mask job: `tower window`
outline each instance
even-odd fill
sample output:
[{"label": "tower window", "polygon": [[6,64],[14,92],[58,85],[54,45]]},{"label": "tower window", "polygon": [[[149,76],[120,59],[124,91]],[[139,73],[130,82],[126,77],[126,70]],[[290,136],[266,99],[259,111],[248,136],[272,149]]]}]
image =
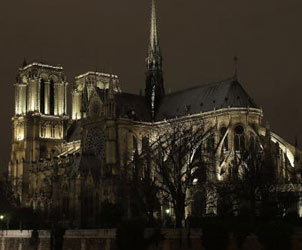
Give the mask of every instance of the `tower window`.
[{"label": "tower window", "polygon": [[50,101],[49,99],[50,104],[49,102],[50,108],[50,115],[54,115],[54,111],[55,95],[55,88],[53,80],[51,80],[50,83]]},{"label": "tower window", "polygon": [[55,125],[51,125],[51,138],[55,138]]},{"label": "tower window", "polygon": [[42,78],[40,85],[40,112],[44,114],[45,112],[45,82]]},{"label": "tower window", "polygon": [[243,126],[239,125],[237,125],[234,130],[234,147],[236,151],[242,150],[245,149],[245,139],[244,130]]}]

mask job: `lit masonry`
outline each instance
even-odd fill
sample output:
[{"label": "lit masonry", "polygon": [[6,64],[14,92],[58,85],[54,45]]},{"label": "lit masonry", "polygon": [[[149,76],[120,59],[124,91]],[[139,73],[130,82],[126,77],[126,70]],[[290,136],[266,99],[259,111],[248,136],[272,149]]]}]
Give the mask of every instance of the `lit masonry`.
[{"label": "lit masonry", "polygon": [[18,191],[20,198],[23,197],[24,193],[28,188],[28,171],[33,162],[37,162],[42,158],[51,158],[59,153],[59,147],[62,145],[68,119],[67,112],[67,82],[61,66],[53,66],[40,63],[34,63],[20,67],[15,86],[15,114],[13,118],[13,141],[11,159],[9,165],[9,175],[12,177]]},{"label": "lit masonry", "polygon": [[[302,184],[292,184],[295,179],[301,182],[301,151],[262,125],[263,112],[245,91],[239,82],[236,73],[234,77],[213,83],[201,85],[188,89],[165,95],[163,78],[162,59],[157,26],[155,0],[152,0],[151,17],[151,28],[148,52],[145,88],[145,96],[121,92],[118,76],[96,72],[89,72],[76,77],[72,92],[72,114],[70,119],[66,114],[67,108],[66,88],[67,84],[61,67],[34,63],[20,69],[16,86],[16,113],[13,119],[14,134],[9,172],[16,186],[23,204],[44,211],[56,210],[62,215],[62,219],[76,226],[83,225],[94,225],[102,202],[107,200],[111,202],[121,202],[121,189],[116,180],[127,165],[128,156],[136,150],[141,151],[147,137],[150,141],[158,128],[165,132],[169,132],[169,121],[190,123],[192,121],[205,125],[204,129],[212,131],[204,147],[210,143],[216,146],[214,170],[215,175],[208,177],[215,181],[228,181],[232,173],[232,166],[235,155],[239,153],[241,148],[246,148],[252,144],[262,149],[269,144],[277,166],[276,173],[282,186],[277,187],[281,190],[292,190],[297,193],[302,192]],[[208,192],[203,210],[207,213],[217,213],[217,198],[214,193]],[[297,213],[302,217],[302,196],[297,201]],[[172,208],[167,204],[162,207],[162,213],[167,212],[172,213]],[[186,214],[191,215],[194,205],[187,207]]]},{"label": "lit masonry", "polygon": [[119,76],[102,73],[96,72],[88,72],[84,74],[76,77],[75,80],[75,85],[73,90],[72,91],[72,120],[78,120],[82,118],[82,114],[81,110],[82,104],[83,94],[85,86],[87,86],[88,92],[88,99],[90,98],[94,89],[95,88],[99,88],[97,89],[104,90],[109,89],[110,78],[113,82],[113,89],[115,93],[120,93],[121,91],[120,85],[118,77]]}]

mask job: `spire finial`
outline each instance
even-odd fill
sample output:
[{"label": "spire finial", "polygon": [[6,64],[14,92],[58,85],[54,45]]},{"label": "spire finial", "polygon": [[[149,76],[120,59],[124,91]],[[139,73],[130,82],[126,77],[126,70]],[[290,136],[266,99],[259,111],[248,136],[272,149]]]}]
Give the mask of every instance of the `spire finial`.
[{"label": "spire finial", "polygon": [[163,97],[165,92],[164,89],[164,85],[162,67],[162,60],[163,62],[159,41],[159,34],[157,26],[156,5],[156,0],[151,0],[151,22],[149,47],[148,56],[146,59],[147,67],[146,81],[145,96],[147,100],[151,115],[153,121],[154,120],[154,116],[159,106],[161,98]]},{"label": "spire finial", "polygon": [[237,81],[238,77],[238,62],[239,58],[236,56],[235,55],[233,59],[234,61],[234,79],[236,79]]}]

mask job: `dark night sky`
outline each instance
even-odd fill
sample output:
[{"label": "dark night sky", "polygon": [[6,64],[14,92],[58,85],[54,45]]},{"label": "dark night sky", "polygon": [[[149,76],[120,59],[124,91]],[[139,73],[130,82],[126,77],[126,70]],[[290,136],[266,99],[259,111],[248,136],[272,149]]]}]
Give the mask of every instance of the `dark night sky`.
[{"label": "dark night sky", "polygon": [[[166,89],[177,90],[226,78],[233,75],[233,64],[232,59],[236,54],[239,58],[240,79],[244,87],[259,105],[263,107],[265,118],[271,122],[271,129],[292,142],[296,134],[302,143],[302,118],[300,108],[302,104],[302,82],[301,67],[302,49],[301,16],[302,0],[219,0],[158,0],[158,12],[160,19],[161,46],[163,51]],[[120,76],[123,91],[138,93],[140,88],[144,88],[145,59],[149,32],[150,0],[7,0],[1,2],[0,13],[0,80],[1,130],[0,159],[5,167],[9,157],[11,137],[11,118],[14,106],[14,91],[13,86],[17,70],[25,56],[28,61],[38,60],[63,65],[70,84],[73,83],[74,76],[97,68],[104,71],[111,71]]]}]

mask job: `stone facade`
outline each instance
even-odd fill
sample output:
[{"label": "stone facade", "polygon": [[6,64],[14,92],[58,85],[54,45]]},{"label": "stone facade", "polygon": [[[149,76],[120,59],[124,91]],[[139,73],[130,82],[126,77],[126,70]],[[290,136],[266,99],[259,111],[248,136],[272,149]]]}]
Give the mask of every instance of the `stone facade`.
[{"label": "stone facade", "polygon": [[49,159],[59,154],[64,140],[68,121],[67,110],[67,83],[62,67],[34,63],[20,68],[15,87],[15,114],[12,119],[13,123],[12,153],[8,168],[9,176],[11,176],[17,192],[21,200],[28,200],[29,176],[29,171],[33,163],[39,162],[41,158]]}]

